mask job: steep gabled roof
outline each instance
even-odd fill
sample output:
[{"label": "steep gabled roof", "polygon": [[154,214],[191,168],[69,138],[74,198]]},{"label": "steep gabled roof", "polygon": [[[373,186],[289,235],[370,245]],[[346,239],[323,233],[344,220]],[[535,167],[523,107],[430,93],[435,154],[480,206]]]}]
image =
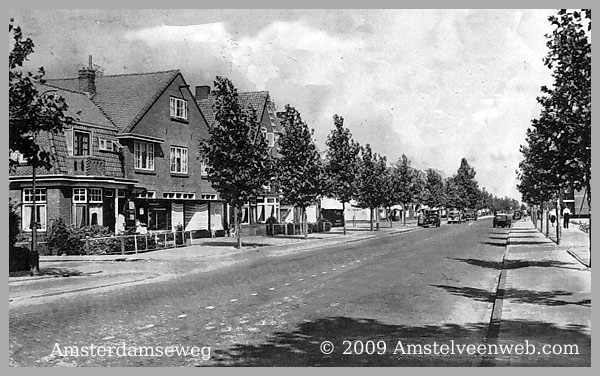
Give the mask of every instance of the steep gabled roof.
[{"label": "steep gabled roof", "polygon": [[[257,118],[260,121],[266,108],[269,95],[268,91],[260,91],[256,92],[244,92],[238,93],[239,102],[242,108],[250,107],[256,110]],[[216,95],[212,92],[208,97],[208,98],[197,101],[198,104],[207,121],[209,127],[216,121],[214,108],[216,101]]]},{"label": "steep gabled roof", "polygon": [[71,116],[83,123],[92,124],[115,129],[115,126],[104,114],[93,101],[89,99],[87,95],[82,93],[62,88],[48,84],[36,84],[39,93],[56,91],[58,95],[64,98],[68,106],[67,115]]},{"label": "steep gabled roof", "polygon": [[[115,75],[96,77],[96,92],[91,99],[116,126],[119,132],[128,133],[171,83],[180,73],[179,69],[161,72]],[[47,80],[48,84],[78,92],[79,78],[70,78],[68,79],[53,79]]]}]

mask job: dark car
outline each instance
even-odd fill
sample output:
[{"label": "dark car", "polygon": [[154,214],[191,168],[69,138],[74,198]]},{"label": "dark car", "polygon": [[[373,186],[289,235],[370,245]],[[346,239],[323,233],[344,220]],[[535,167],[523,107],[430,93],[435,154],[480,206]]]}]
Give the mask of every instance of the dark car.
[{"label": "dark car", "polygon": [[467,209],[464,214],[465,221],[473,220],[477,220],[477,213],[475,210]]},{"label": "dark car", "polygon": [[521,211],[515,211],[513,214],[513,219],[516,220],[520,220],[522,218],[522,214]]},{"label": "dark car", "polygon": [[463,218],[462,213],[458,210],[450,210],[448,213],[447,218],[447,222],[450,223],[459,223],[463,222]]},{"label": "dark car", "polygon": [[321,213],[323,220],[330,222],[332,227],[340,227],[344,226],[344,215],[343,210],[339,209],[321,209]]},{"label": "dark car", "polygon": [[494,228],[498,227],[509,228],[511,227],[511,219],[509,215],[504,213],[499,213],[494,216],[493,222],[493,226]]},{"label": "dark car", "polygon": [[432,226],[437,227],[441,226],[440,225],[440,220],[439,215],[437,211],[427,211],[423,213],[423,215],[419,218],[418,222],[419,226],[426,227]]}]

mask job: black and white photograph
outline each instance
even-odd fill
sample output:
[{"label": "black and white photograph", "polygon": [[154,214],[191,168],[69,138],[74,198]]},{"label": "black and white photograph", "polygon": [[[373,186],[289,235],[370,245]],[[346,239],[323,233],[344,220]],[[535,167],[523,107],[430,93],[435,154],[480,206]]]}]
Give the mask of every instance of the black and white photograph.
[{"label": "black and white photograph", "polygon": [[9,256],[8,367],[591,367],[591,91],[591,9],[273,9],[37,9],[9,8],[9,106],[8,222]]}]

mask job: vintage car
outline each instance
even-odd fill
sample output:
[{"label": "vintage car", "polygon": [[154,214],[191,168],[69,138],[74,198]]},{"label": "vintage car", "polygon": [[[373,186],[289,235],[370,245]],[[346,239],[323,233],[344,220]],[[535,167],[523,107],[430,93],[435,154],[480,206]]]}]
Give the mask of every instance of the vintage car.
[{"label": "vintage car", "polygon": [[440,226],[440,220],[438,212],[433,210],[427,210],[429,211],[425,211],[419,218],[418,221],[418,225],[423,227],[427,227],[431,226],[438,227]]},{"label": "vintage car", "polygon": [[510,228],[511,226],[511,219],[509,215],[510,214],[503,213],[498,213],[494,216],[493,223],[493,228],[500,227],[506,228],[506,227]]},{"label": "vintage car", "polygon": [[466,209],[464,213],[464,217],[465,221],[473,220],[477,220],[477,212],[474,210],[470,209]]},{"label": "vintage car", "polygon": [[447,218],[447,222],[450,223],[459,223],[463,222],[463,217],[460,211],[458,210],[450,210],[448,213]]}]

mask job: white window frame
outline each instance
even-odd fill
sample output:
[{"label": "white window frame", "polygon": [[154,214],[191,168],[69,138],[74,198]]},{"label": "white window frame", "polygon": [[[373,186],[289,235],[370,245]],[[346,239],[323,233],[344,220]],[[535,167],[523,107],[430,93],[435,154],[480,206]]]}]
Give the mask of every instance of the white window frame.
[{"label": "white window frame", "polygon": [[[38,231],[46,231],[47,217],[47,207],[46,203],[47,199],[47,192],[46,188],[36,188],[36,200],[35,207],[40,209],[40,215],[36,218],[38,223],[41,225]],[[33,188],[24,188],[22,192],[21,219],[26,217],[25,213],[28,209],[30,211],[29,218],[31,218],[34,209],[33,200]],[[23,231],[28,232],[32,231],[30,227],[31,221],[22,220],[21,227]]]},{"label": "white window frame", "polygon": [[[154,144],[146,142],[138,141],[134,141],[134,167],[136,170],[151,171],[155,171],[155,165]],[[146,157],[144,162],[144,151]],[[145,161],[145,168],[143,166]]]},{"label": "white window frame", "polygon": [[275,144],[275,140],[274,133],[272,132],[267,132],[266,135],[267,146],[269,147],[273,147]]},{"label": "white window frame", "polygon": [[[174,146],[170,146],[170,173],[187,174],[188,172],[188,148],[184,147]],[[177,165],[177,161],[178,157],[180,160],[180,167],[178,171]]]},{"label": "white window frame", "polygon": [[99,143],[98,146],[99,150],[104,151],[114,151],[114,148],[113,141],[109,140],[105,138],[98,138]]},{"label": "white window frame", "polygon": [[[102,193],[103,193],[101,188],[89,188],[89,202],[92,203],[103,203]],[[99,200],[93,198],[94,196],[98,197],[99,195]]]},{"label": "white window frame", "polygon": [[180,98],[170,97],[170,117],[175,119],[188,120],[188,105],[187,100]]},{"label": "white window frame", "polygon": [[[85,188],[73,188],[73,192],[72,201],[74,203],[87,203],[87,189]],[[83,192],[83,200],[81,200],[81,192]],[[78,193],[75,192],[77,191]]]}]

